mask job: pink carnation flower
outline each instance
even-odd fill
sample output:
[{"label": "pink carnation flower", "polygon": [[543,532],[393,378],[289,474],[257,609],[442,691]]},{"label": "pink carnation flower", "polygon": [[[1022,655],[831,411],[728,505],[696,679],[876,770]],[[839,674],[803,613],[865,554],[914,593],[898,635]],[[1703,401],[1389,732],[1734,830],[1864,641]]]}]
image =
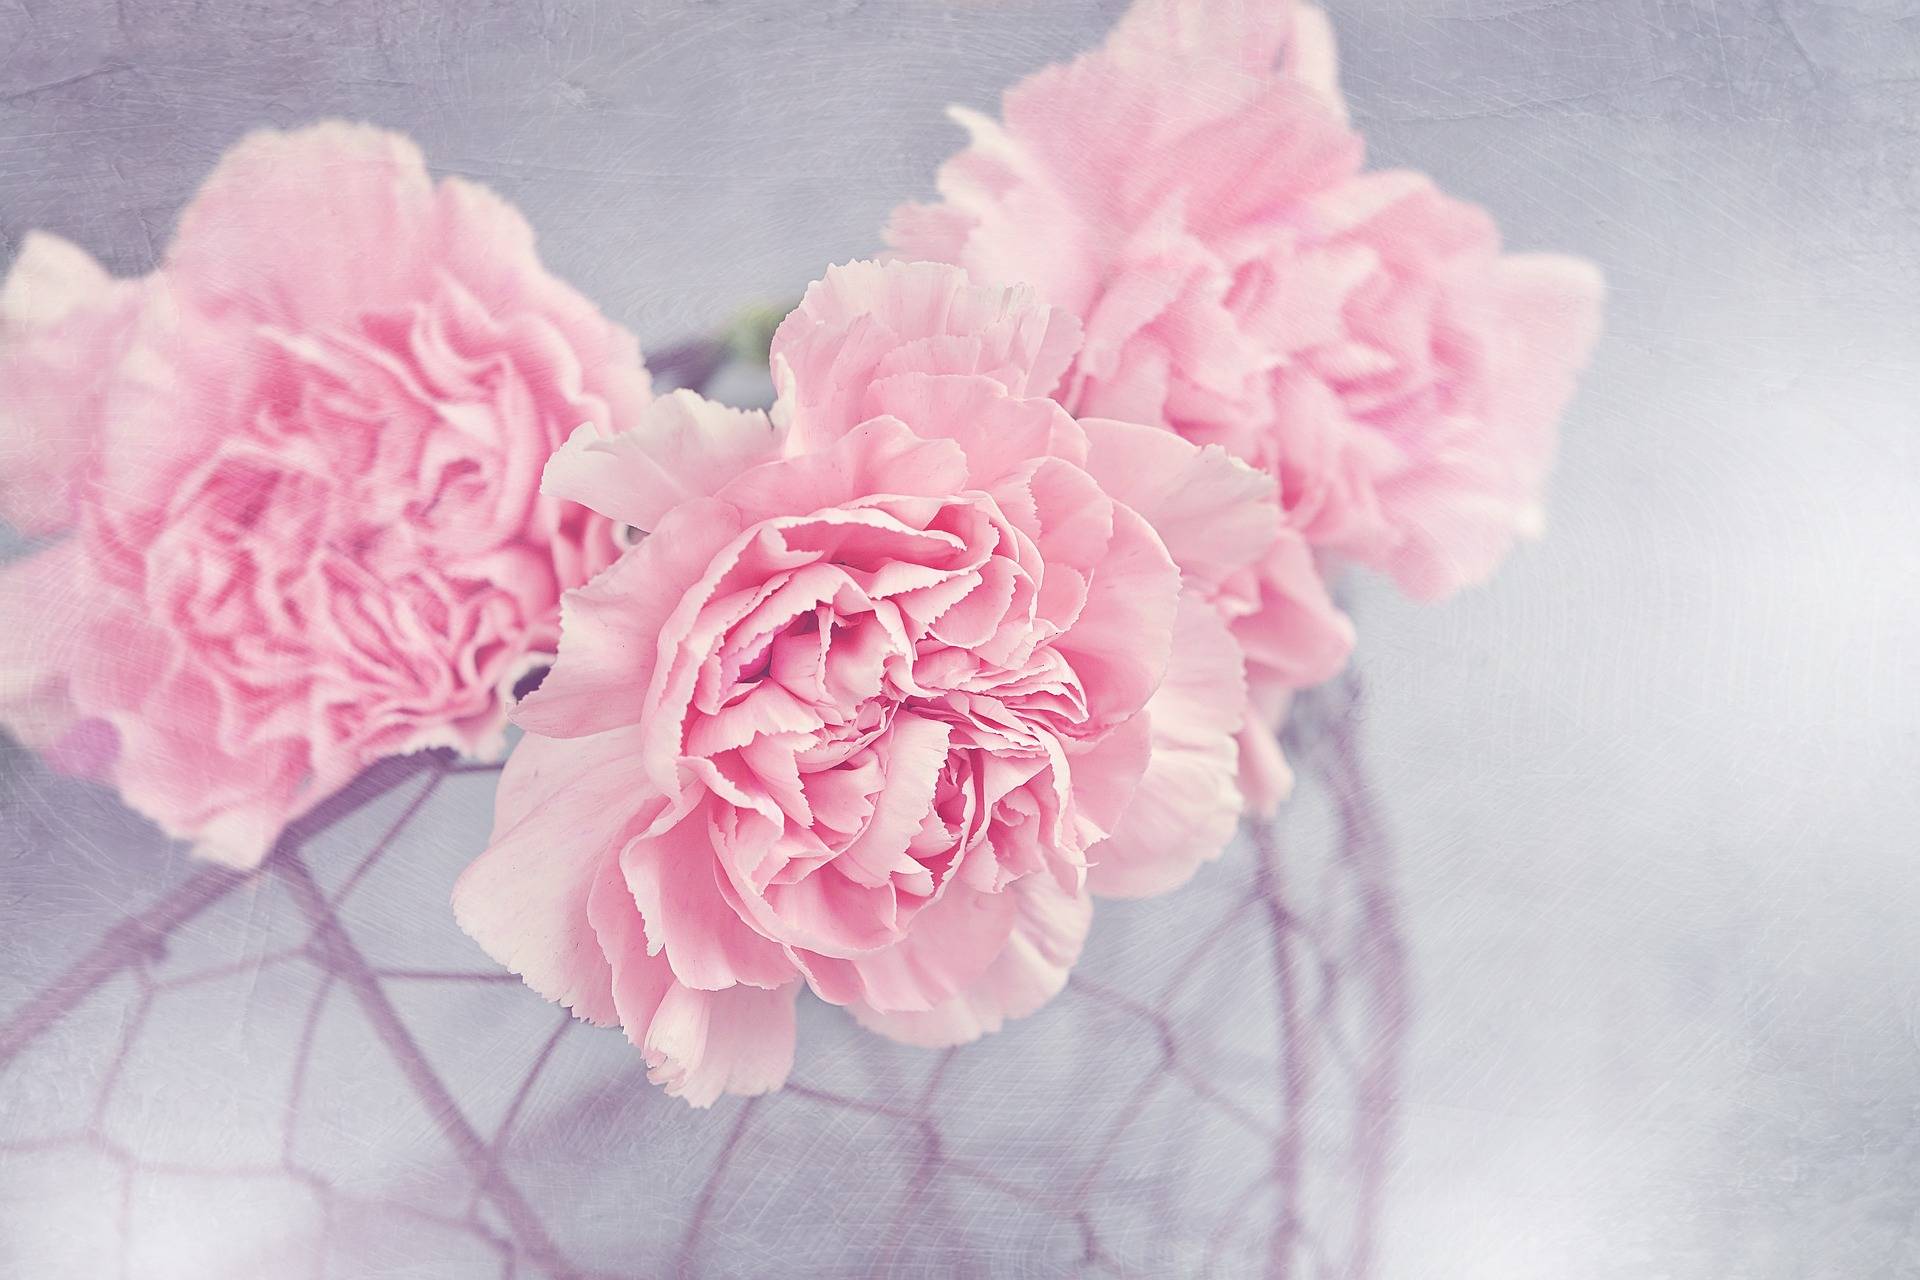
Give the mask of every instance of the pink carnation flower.
[{"label": "pink carnation flower", "polygon": [[[1070,410],[1162,424],[1197,442],[1218,443],[1278,476],[1289,523],[1316,549],[1383,569],[1418,598],[1435,598],[1490,575],[1517,535],[1536,530],[1556,422],[1596,333],[1600,279],[1588,264],[1556,256],[1504,254],[1492,219],[1411,172],[1364,172],[1362,138],[1347,125],[1334,82],[1332,43],[1319,11],[1280,3],[1140,0],[1101,49],[1034,75],[1005,94],[1001,122],[956,109],[973,142],[940,170],[940,202],[899,209],[887,237],[903,257],[956,263],[984,282],[1023,283],[1083,320],[1087,336],[1059,395]],[[1322,678],[1338,666],[1331,611],[1290,556],[1263,588],[1283,605],[1286,627],[1317,629],[1268,641],[1298,657],[1309,638],[1325,660],[1267,673],[1284,688]]]},{"label": "pink carnation flower", "polygon": [[0,719],[63,766],[108,778],[133,806],[207,856],[238,865],[256,863],[285,824],[378,758],[440,744],[479,754],[499,750],[512,683],[556,640],[558,597],[618,554],[610,523],[537,492],[544,460],[577,424],[631,419],[649,397],[635,341],[540,267],[527,223],[489,191],[455,179],[434,184],[412,144],[374,128],[328,124],[289,134],[254,134],[229,153],[188,208],[161,269],[142,282],[110,282],[72,246],[30,238],[0,301],[8,339],[0,469],[9,518],[35,532],[77,524],[76,534],[0,571],[12,627],[0,645]]},{"label": "pink carnation flower", "polygon": [[682,392],[659,401],[619,436],[584,427],[549,464],[546,489],[646,532],[636,549],[565,600],[559,659],[515,717],[528,731],[503,775],[492,844],[459,881],[454,904],[463,928],[537,990],[595,1023],[621,1023],[661,1085],[696,1105],[779,1087],[794,1058],[794,999],[803,984],[880,1033],[917,1045],[955,1045],[1033,1011],[1061,989],[1089,926],[1092,892],[1147,893],[1176,884],[1229,840],[1239,807],[1233,740],[1246,700],[1238,649],[1213,596],[1262,554],[1278,527],[1272,481],[1247,466],[1153,428],[1075,419],[1042,395],[1073,356],[1079,333],[1070,318],[1014,294],[975,288],[948,266],[862,263],[831,271],[780,328],[772,353],[780,399],[773,416],[727,409]]}]

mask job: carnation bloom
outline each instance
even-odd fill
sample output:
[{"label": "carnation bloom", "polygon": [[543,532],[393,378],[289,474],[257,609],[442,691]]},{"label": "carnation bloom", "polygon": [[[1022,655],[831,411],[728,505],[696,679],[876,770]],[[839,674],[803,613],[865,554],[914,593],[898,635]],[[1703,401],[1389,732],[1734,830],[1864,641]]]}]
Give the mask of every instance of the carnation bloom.
[{"label": "carnation bloom", "polygon": [[615,437],[584,427],[548,466],[546,488],[646,533],[618,563],[566,597],[556,665],[514,717],[528,730],[502,777],[493,841],[455,889],[461,926],[537,990],[596,1023],[621,1023],[661,1085],[697,1105],[779,1086],[793,1061],[795,1000],[802,983],[882,1034],[924,1046],[960,1043],[1034,1010],[1061,989],[1091,920],[1091,892],[1147,893],[1176,884],[1229,839],[1238,809],[1233,741],[1245,700],[1239,653],[1213,592],[1261,555],[1278,527],[1272,481],[1243,464],[1150,427],[1075,419],[1042,395],[1071,357],[1079,334],[1070,318],[1011,293],[975,288],[948,266],[862,263],[831,271],[780,328],[772,353],[780,400],[771,419],[675,392]]},{"label": "carnation bloom", "polygon": [[[1590,265],[1556,256],[1504,254],[1492,219],[1411,172],[1364,172],[1362,138],[1348,126],[1334,83],[1332,45],[1319,11],[1286,4],[1140,0],[1102,48],[1034,75],[1005,94],[1001,121],[956,109],[973,141],[939,171],[939,202],[899,209],[887,237],[903,257],[961,264],[978,280],[1027,284],[1083,321],[1087,337],[1058,394],[1069,410],[1161,424],[1196,442],[1217,443],[1278,476],[1288,522],[1315,550],[1385,570],[1415,597],[1434,598],[1487,577],[1519,534],[1535,530],[1556,421],[1596,333],[1600,280]],[[1331,610],[1290,553],[1262,585],[1294,634],[1269,636],[1263,648],[1321,658],[1258,671],[1284,688],[1325,678],[1342,658]]]},{"label": "carnation bloom", "polygon": [[[556,641],[558,596],[615,558],[612,524],[537,492],[543,462],[577,424],[630,419],[649,397],[635,341],[540,267],[527,223],[489,191],[455,179],[434,184],[412,144],[374,128],[329,124],[290,134],[257,133],[228,154],[190,205],[160,269],[142,282],[110,282],[72,246],[30,238],[0,304],[8,340],[0,470],[9,518],[38,533],[76,526],[71,535],[1,571],[14,628],[0,644],[0,718],[63,766],[108,778],[133,806],[210,857],[242,866],[257,862],[286,823],[380,757],[443,744],[476,754],[499,750],[512,683]],[[28,512],[15,496],[33,489],[53,499]]]}]

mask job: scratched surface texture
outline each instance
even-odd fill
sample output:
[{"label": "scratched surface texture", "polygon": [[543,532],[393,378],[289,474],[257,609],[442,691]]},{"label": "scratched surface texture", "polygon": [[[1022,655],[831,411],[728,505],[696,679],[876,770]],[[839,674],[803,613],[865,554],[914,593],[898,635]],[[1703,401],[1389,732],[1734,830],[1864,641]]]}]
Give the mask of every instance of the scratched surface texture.
[{"label": "scratched surface texture", "polygon": [[[1302,794],[1282,820],[1169,900],[1104,909],[1070,990],[1039,1018],[948,1056],[883,1045],[817,1005],[802,1016],[800,1067],[784,1095],[694,1113],[645,1086],[633,1051],[491,974],[444,909],[452,879],[484,835],[493,776],[432,758],[382,772],[295,834],[256,880],[200,871],[106,797],[0,748],[0,1276],[66,1278],[1188,1274],[1484,1280],[1769,1280],[1920,1275],[1920,312],[1920,8],[1905,0],[1334,0],[1350,95],[1380,163],[1415,163],[1498,212],[1517,248],[1565,248],[1600,260],[1612,283],[1608,336],[1569,423],[1548,533],[1490,587],[1434,610],[1352,583],[1363,640],[1357,676],[1310,700],[1295,731]],[[1093,41],[1114,3],[771,3],[760,0],[0,0],[0,262],[31,226],[66,234],[124,273],[150,267],[188,193],[244,129],[346,114],[412,132],[437,168],[486,181],[528,211],[550,264],[659,349],[872,248],[878,221],[957,141],[942,104],[989,105],[1009,79]]]}]

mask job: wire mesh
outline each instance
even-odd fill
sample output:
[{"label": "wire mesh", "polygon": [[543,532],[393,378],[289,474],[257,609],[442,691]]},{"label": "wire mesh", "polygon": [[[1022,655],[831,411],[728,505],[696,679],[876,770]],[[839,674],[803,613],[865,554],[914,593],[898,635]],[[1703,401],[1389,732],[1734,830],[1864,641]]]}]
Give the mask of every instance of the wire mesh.
[{"label": "wire mesh", "polygon": [[[654,1090],[621,1033],[574,1022],[492,966],[452,925],[445,892],[486,833],[495,770],[432,754],[385,762],[289,832],[258,873],[192,866],[147,838],[73,818],[73,789],[15,756],[5,921],[11,989],[0,1029],[0,1273],[27,1276],[217,1277],[1206,1274],[1324,1278],[1368,1276],[1392,1144],[1405,1000],[1390,848],[1362,765],[1360,688],[1351,678],[1301,700],[1288,737],[1301,784],[1279,822],[1259,824],[1189,887],[1163,900],[1101,905],[1084,959],[1061,998],[1002,1034],[941,1054],[898,1046],[859,1031],[838,1009],[804,1006],[798,1066],[784,1092],[695,1112]],[[115,897],[158,865],[173,878],[152,904],[128,915]]]}]

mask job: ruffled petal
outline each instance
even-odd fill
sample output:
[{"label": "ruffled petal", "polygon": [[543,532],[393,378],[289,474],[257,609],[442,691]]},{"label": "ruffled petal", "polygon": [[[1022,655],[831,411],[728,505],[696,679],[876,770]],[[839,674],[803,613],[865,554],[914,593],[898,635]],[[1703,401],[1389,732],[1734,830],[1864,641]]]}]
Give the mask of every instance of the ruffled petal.
[{"label": "ruffled petal", "polygon": [[28,233],[0,291],[0,518],[27,535],[46,535],[70,528],[77,516],[78,488],[101,439],[103,401],[130,342],[145,287],[139,282],[114,280],[80,247],[43,232]]},{"label": "ruffled petal", "polygon": [[881,1012],[860,1003],[849,1007],[860,1025],[900,1042],[925,1047],[944,1047],[965,1043],[1001,1029],[1007,1019],[1029,1016],[1061,991],[1083,945],[1092,917],[1092,898],[1062,889],[1050,876],[1029,876],[1013,883],[1005,892],[1016,909],[1007,943],[984,973],[957,995],[923,1012]]},{"label": "ruffled petal", "polygon": [[1296,4],[1293,25],[1282,60],[1282,70],[1319,94],[1344,122],[1348,113],[1344,95],[1340,89],[1337,42],[1331,22],[1325,10],[1315,5]]},{"label": "ruffled petal", "polygon": [[635,902],[617,875],[604,875],[593,884],[586,907],[594,933],[610,969],[612,998],[618,1021],[648,1063],[650,1081],[697,1107],[709,1106],[725,1094],[756,1095],[780,1087],[790,1070],[795,1046],[794,1000],[800,988],[796,982],[774,991],[741,986],[717,991],[692,990],[677,981],[666,959],[649,950]]},{"label": "ruffled petal", "polygon": [[1291,794],[1295,778],[1279,742],[1279,729],[1290,702],[1290,692],[1283,690],[1272,700],[1277,708],[1260,708],[1250,703],[1238,736],[1238,784],[1248,813],[1270,818]]},{"label": "ruffled petal", "polygon": [[957,488],[990,489],[1002,479],[1039,458],[1055,457],[1078,463],[1086,451],[1080,426],[1056,403],[1047,399],[1017,399],[1008,396],[997,382],[981,376],[910,373],[887,378],[871,387],[870,400],[876,411],[908,423],[923,439],[950,439],[960,446],[967,459],[967,477]]},{"label": "ruffled petal", "polygon": [[764,412],[734,410],[682,389],[655,400],[631,428],[606,437],[590,424],[579,427],[547,464],[541,487],[543,493],[581,504],[609,518],[651,532],[673,507],[693,498],[711,496],[742,471],[778,456],[779,437]]},{"label": "ruffled petal", "polygon": [[[401,135],[365,125],[330,122],[287,133],[261,131],[250,134],[229,150],[183,213],[164,265],[170,285],[183,304],[215,310],[229,308],[293,328],[318,328],[421,295],[430,289],[433,186],[419,148]],[[299,288],[283,287],[297,273]]]},{"label": "ruffled petal", "polygon": [[530,731],[553,737],[580,737],[641,721],[662,646],[672,643],[667,622],[682,604],[684,593],[702,578],[715,554],[743,528],[738,510],[715,499],[694,499],[672,511],[646,539],[587,584],[564,594],[561,607],[562,652],[541,684],[518,705],[512,718]]},{"label": "ruffled petal", "polygon": [[1231,628],[1246,657],[1249,682],[1256,687],[1276,685],[1289,689],[1306,688],[1326,680],[1343,668],[1355,644],[1354,624],[1335,604],[1309,546],[1297,532],[1286,528],[1255,571],[1256,609],[1234,621]]},{"label": "ruffled petal", "polygon": [[830,268],[779,327],[770,349],[783,422],[791,418],[799,449],[818,448],[879,411],[868,401],[868,390],[878,381],[901,373],[966,374],[989,377],[1014,396],[1041,396],[1053,391],[1079,344],[1079,325],[1069,314],[1037,303],[1025,288],[989,289],[976,286],[956,267],[925,262],[863,261]]},{"label": "ruffled petal", "polygon": [[1275,480],[1213,446],[1197,447],[1164,430],[1102,419],[1081,419],[1090,443],[1087,468],[1106,492],[1144,517],[1163,541],[1188,581],[1209,590],[1217,589],[1235,572],[1264,558],[1280,535],[1280,517]]},{"label": "ruffled petal", "polygon": [[744,521],[810,513],[878,495],[896,495],[947,498],[966,489],[967,470],[964,452],[949,440],[923,439],[898,419],[879,417],[865,422],[817,451],[801,453],[745,472],[719,490],[717,496],[739,510]]},{"label": "ruffled petal", "polygon": [[1158,686],[1166,670],[1180,592],[1179,574],[1167,551],[1146,521],[1126,507],[1113,510],[1113,535],[1087,587],[1086,600],[1070,628],[1055,641],[1055,647],[1068,658],[1088,692],[1088,714],[1094,723],[1108,723],[1138,711]]},{"label": "ruffled petal", "polygon": [[1152,756],[1114,836],[1093,848],[1087,885],[1098,896],[1141,897],[1171,891],[1188,881],[1200,864],[1217,858],[1234,836],[1242,804],[1236,737],[1244,718],[1247,695],[1239,647],[1213,607],[1192,591],[1183,594],[1167,676],[1148,705],[1152,734]]},{"label": "ruffled petal", "polygon": [[1381,564],[1411,597],[1432,601],[1489,579],[1518,538],[1537,536],[1543,526],[1542,492],[1554,452],[1556,423],[1568,403],[1599,334],[1604,282],[1592,264],[1554,254],[1502,256],[1490,269],[1491,348],[1488,354],[1487,401],[1473,424],[1415,468],[1381,486],[1381,502],[1405,535]]},{"label": "ruffled petal", "polygon": [[502,773],[496,798],[494,835],[486,850],[462,873],[452,894],[456,921],[492,958],[523,977],[531,988],[601,1026],[617,1020],[611,969],[589,919],[589,896],[601,879],[624,889],[617,858],[631,831],[645,824],[661,801],[634,792],[635,731],[630,728],[578,740],[556,740],[530,735],[522,739]]},{"label": "ruffled petal", "polygon": [[972,985],[995,963],[1012,934],[1018,903],[1013,891],[984,894],[958,882],[914,918],[912,930],[896,944],[881,951],[840,959],[809,954],[804,965],[814,991],[833,1003],[855,1005],[872,1012],[929,1012]]},{"label": "ruffled petal", "polygon": [[795,1001],[801,987],[798,982],[772,990],[741,986],[719,991],[702,991],[675,984],[666,991],[643,1036],[633,1036],[648,1061],[648,1079],[694,1107],[709,1107],[723,1095],[757,1096],[780,1088],[792,1069],[796,1042]]},{"label": "ruffled petal", "polygon": [[645,926],[650,954],[663,954],[681,984],[705,991],[738,985],[771,988],[793,981],[798,975],[779,945],[757,932],[739,916],[721,887],[719,865],[706,810],[700,806],[666,830],[637,837],[619,855],[620,869]]}]

